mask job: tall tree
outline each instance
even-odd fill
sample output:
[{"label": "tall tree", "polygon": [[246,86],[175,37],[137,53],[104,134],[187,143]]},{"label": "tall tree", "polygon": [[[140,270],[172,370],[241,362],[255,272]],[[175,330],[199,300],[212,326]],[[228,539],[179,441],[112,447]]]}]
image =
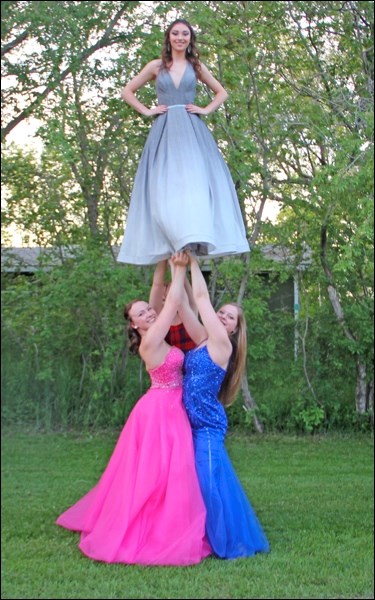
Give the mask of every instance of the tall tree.
[{"label": "tall tree", "polygon": [[2,129],[2,140],[21,122],[32,115],[38,116],[42,113],[45,100],[56,90],[67,77],[75,73],[99,50],[110,47],[117,43],[127,41],[127,34],[120,30],[121,20],[129,11],[133,11],[138,2],[51,2],[7,1],[2,3],[2,71],[6,84],[2,89],[2,104],[5,111],[6,123]]},{"label": "tall tree", "polygon": [[[373,317],[372,227],[373,193],[373,2],[353,1],[266,1],[252,2],[155,2],[152,15],[145,4],[138,2],[2,2],[4,138],[30,114],[40,119],[39,133],[44,143],[44,156],[31,158],[4,145],[4,183],[8,190],[8,205],[3,224],[21,225],[41,243],[82,243],[96,239],[111,245],[120,239],[135,170],[151,123],[124,105],[119,98],[121,86],[147,61],[159,55],[163,29],[175,16],[186,16],[197,29],[202,58],[230,91],[225,106],[208,120],[233,175],[252,246],[270,242],[284,246],[295,259],[295,272],[307,246],[312,250],[310,272],[316,280],[309,288],[309,305],[323,303],[330,308],[334,327],[357,374],[355,405],[359,413],[365,412],[373,403],[372,338],[368,331]],[[252,254],[238,279],[234,294],[246,299],[254,260]],[[270,205],[280,210],[279,223],[269,223],[264,217]],[[154,100],[152,85],[142,90],[146,103]],[[200,85],[202,102],[208,92]],[[306,338],[306,361],[310,346]]]}]

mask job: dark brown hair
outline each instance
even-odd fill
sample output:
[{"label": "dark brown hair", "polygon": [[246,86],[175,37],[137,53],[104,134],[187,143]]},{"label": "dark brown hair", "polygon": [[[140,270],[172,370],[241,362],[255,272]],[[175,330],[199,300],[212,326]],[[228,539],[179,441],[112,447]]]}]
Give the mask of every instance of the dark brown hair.
[{"label": "dark brown hair", "polygon": [[141,336],[137,330],[131,325],[132,319],[129,312],[134,304],[142,300],[136,299],[128,303],[124,308],[124,317],[127,323],[127,330],[129,342],[129,349],[131,353],[135,355],[138,354],[141,341]]},{"label": "dark brown hair", "polygon": [[196,35],[190,23],[184,19],[177,19],[171,23],[165,32],[161,56],[162,64],[162,69],[169,69],[173,61],[170,42],[170,32],[175,25],[180,23],[186,26],[189,30],[191,35],[189,47],[186,51],[185,56],[187,61],[192,65],[197,76],[199,75],[201,67],[199,56],[199,52],[196,45]]}]

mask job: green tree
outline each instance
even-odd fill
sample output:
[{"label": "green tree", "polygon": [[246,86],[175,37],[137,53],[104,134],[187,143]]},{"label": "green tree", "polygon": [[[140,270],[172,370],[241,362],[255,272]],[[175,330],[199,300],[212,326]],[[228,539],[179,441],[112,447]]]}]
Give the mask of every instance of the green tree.
[{"label": "green tree", "polygon": [[[100,252],[116,267],[110,253],[122,236],[133,180],[150,123],[120,101],[120,90],[124,83],[149,60],[159,55],[164,26],[177,16],[187,17],[197,29],[202,59],[230,92],[225,106],[207,120],[231,169],[254,251],[246,259],[216,265],[212,279],[212,295],[218,300],[223,293],[243,300],[252,335],[249,350],[251,365],[244,385],[245,403],[268,424],[286,422],[316,429],[321,418],[339,420],[327,398],[340,388],[340,404],[344,404],[344,390],[352,389],[351,407],[362,415],[373,411],[373,237],[373,2],[310,1],[204,2],[154,2],[153,11],[139,2],[3,2],[2,40],[3,74],[3,183],[4,187],[3,240],[12,226],[23,231],[24,240],[60,249],[80,247],[82,254]],[[294,332],[288,316],[270,311],[266,301],[277,282],[293,276],[300,283],[301,305]],[[41,124],[36,135],[44,143],[41,154],[7,144],[8,133],[32,115]],[[258,248],[271,243],[284,250],[285,260],[270,277],[270,287],[262,289],[256,276],[265,271],[275,271],[261,257]],[[33,282],[29,294],[21,294],[25,311],[34,309]],[[271,205],[279,211],[278,222],[269,222],[264,216]],[[140,91],[146,103],[154,102],[153,84]],[[52,339],[46,335],[37,342],[47,355]],[[87,259],[85,277],[98,277],[94,267]],[[45,309],[52,297],[53,277],[46,289]],[[286,397],[278,406],[269,388],[277,382],[277,398]],[[86,336],[82,355],[86,359],[93,349]],[[293,357],[294,333],[298,338],[300,354]],[[32,336],[23,339],[25,350],[32,351]],[[200,85],[199,100],[205,102],[208,91]],[[301,272],[307,249],[309,253],[309,268]],[[6,327],[12,329],[11,310]],[[62,286],[61,298],[70,291]],[[289,335],[288,351],[282,352]],[[104,286],[101,294],[111,294]]]}]

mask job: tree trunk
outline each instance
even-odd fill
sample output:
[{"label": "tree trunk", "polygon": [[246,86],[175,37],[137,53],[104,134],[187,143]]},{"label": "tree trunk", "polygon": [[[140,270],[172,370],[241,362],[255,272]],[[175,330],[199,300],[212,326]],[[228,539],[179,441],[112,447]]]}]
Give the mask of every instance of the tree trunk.
[{"label": "tree trunk", "polygon": [[357,372],[356,393],[356,409],[359,414],[364,415],[369,409],[372,413],[373,406],[373,402],[374,386],[373,381],[368,383],[367,378],[367,369],[365,364],[358,359],[356,367]]},{"label": "tree trunk", "polygon": [[244,407],[245,411],[253,411],[253,415],[252,415],[255,428],[259,433],[263,433],[264,429],[262,424],[259,420],[255,412],[257,406],[251,394],[248,384],[247,376],[246,371],[242,377],[241,384],[242,394],[242,398],[244,403]]},{"label": "tree trunk", "polygon": [[[325,222],[321,229],[321,252],[320,256],[323,269],[328,282],[327,289],[328,295],[336,318],[348,340],[349,340],[357,345],[357,340],[355,335],[348,326],[345,319],[345,315],[335,283],[332,271],[329,266],[326,256],[327,242],[327,226]],[[367,381],[367,371],[365,363],[358,357],[356,361],[357,380],[356,383],[355,398],[356,410],[358,414],[365,414],[366,411],[373,408],[373,383],[369,384]]]},{"label": "tree trunk", "polygon": [[[251,394],[248,383],[246,369],[242,377],[241,384],[243,405],[246,411],[252,411],[253,420],[255,428],[259,433],[263,433],[264,429],[262,424],[259,420],[255,412],[257,405]],[[249,276],[250,255],[246,254],[244,259],[246,267],[240,286],[237,301],[241,305],[246,289]]]}]

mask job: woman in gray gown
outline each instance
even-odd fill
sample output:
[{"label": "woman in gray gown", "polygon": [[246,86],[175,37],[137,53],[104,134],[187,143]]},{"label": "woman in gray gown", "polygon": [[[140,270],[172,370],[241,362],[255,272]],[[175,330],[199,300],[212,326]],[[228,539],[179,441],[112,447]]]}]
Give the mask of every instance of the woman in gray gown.
[{"label": "woman in gray gown", "polygon": [[[142,154],[135,179],[127,217],[124,236],[118,257],[120,262],[142,265],[153,264],[171,256],[175,252],[187,247],[197,255],[211,258],[248,252],[249,246],[237,196],[230,172],[212,135],[202,118],[218,109],[227,97],[227,92],[199,59],[195,43],[195,32],[187,21],[179,18],[169,26],[165,34],[161,58],[149,62],[123,89],[122,98],[143,116],[155,117]],[[158,103],[155,107],[148,108],[138,100],[135,92],[151,80],[155,80]],[[194,103],[198,79],[213,92],[212,101],[205,107],[198,106]]]}]

